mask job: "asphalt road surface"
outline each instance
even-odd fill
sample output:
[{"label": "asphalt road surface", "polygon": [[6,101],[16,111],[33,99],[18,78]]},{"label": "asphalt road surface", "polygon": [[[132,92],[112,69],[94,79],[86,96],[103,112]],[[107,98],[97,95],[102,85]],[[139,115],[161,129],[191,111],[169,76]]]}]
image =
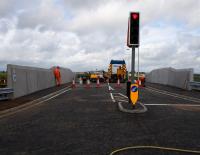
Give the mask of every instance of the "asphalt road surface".
[{"label": "asphalt road surface", "polygon": [[[139,114],[122,113],[118,108],[118,102],[120,101],[128,104],[125,95],[125,84],[122,84],[120,88],[115,88],[115,84],[110,84],[104,83],[100,88],[96,88],[94,83],[89,89],[79,85],[75,89],[70,89],[64,93],[41,104],[0,119],[0,155],[38,155],[36,154],[47,155],[108,155],[113,151],[117,149],[129,146],[147,145],[154,146],[160,146],[196,150],[200,150],[200,98],[200,92],[189,92],[162,86],[147,85],[147,88],[140,88],[140,100],[148,109],[147,113]],[[192,153],[185,153],[171,152],[162,150],[146,149],[138,149],[134,150],[129,150],[116,154],[119,155],[183,155]]]}]

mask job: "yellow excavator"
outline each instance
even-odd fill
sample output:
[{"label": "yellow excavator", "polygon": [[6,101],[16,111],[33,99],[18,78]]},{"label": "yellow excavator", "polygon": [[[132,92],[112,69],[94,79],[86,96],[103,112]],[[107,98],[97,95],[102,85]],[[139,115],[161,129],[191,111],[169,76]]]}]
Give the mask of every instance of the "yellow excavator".
[{"label": "yellow excavator", "polygon": [[[124,60],[111,60],[110,64],[109,65],[108,72],[109,78],[109,82],[117,82],[118,78],[121,82],[125,82],[127,78],[127,71],[126,64]],[[117,72],[114,72],[113,67],[116,67],[117,65]]]}]

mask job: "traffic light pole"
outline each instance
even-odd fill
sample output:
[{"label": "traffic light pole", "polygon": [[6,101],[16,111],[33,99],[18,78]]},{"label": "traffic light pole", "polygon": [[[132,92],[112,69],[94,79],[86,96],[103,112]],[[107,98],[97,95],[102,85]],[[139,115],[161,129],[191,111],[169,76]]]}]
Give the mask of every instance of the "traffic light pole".
[{"label": "traffic light pole", "polygon": [[132,50],[132,61],[131,74],[131,82],[133,85],[135,78],[134,76],[135,72],[135,48],[133,45]]}]

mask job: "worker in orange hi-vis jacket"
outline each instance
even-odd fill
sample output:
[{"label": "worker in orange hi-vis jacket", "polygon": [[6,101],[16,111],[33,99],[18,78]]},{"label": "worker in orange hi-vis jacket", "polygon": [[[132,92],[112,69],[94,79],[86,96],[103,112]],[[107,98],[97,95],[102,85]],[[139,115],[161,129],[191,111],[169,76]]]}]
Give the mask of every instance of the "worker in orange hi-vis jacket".
[{"label": "worker in orange hi-vis jacket", "polygon": [[59,86],[61,85],[61,80],[60,67],[58,65],[54,70],[54,74],[56,82],[56,85]]},{"label": "worker in orange hi-vis jacket", "polygon": [[141,78],[140,76],[141,84],[144,88],[145,86],[145,77],[143,75]]}]

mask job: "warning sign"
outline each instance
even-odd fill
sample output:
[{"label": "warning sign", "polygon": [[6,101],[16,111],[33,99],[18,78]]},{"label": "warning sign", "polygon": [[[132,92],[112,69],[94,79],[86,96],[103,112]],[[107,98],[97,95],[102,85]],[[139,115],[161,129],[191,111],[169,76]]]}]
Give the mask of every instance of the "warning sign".
[{"label": "warning sign", "polygon": [[138,99],[138,85],[136,84],[132,84],[131,86],[130,93],[130,97],[133,104],[135,105]]}]

